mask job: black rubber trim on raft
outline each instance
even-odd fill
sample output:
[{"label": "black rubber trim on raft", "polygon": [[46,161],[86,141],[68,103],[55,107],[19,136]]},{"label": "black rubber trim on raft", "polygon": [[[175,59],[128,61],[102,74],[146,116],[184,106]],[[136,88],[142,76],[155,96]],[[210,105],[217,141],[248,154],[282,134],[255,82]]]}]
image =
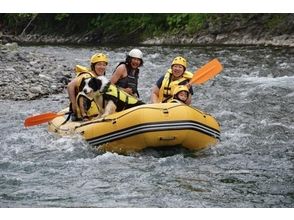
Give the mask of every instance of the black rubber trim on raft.
[{"label": "black rubber trim on raft", "polygon": [[95,146],[120,139],[147,132],[161,131],[174,130],[194,130],[215,138],[220,139],[220,133],[219,131],[215,129],[194,121],[179,121],[175,122],[165,122],[147,123],[134,126],[124,129],[110,133],[97,137],[85,140],[90,144],[90,145]]}]

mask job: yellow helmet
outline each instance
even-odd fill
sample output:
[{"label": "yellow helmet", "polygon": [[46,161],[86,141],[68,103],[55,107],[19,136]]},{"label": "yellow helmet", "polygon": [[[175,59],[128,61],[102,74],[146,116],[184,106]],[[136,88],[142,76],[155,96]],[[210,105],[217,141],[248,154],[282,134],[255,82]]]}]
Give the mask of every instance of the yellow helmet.
[{"label": "yellow helmet", "polygon": [[173,92],[173,93],[174,98],[179,92],[184,91],[186,91],[189,95],[189,90],[187,86],[183,85],[180,85],[176,87]]},{"label": "yellow helmet", "polygon": [[176,64],[178,64],[184,66],[184,68],[187,68],[187,63],[186,59],[180,56],[176,57],[173,61],[171,66],[172,66]]},{"label": "yellow helmet", "polygon": [[101,53],[96,53],[98,54],[94,54],[91,58],[90,60],[91,64],[93,64],[99,62],[106,62],[104,63],[108,64],[108,58],[105,54]]}]

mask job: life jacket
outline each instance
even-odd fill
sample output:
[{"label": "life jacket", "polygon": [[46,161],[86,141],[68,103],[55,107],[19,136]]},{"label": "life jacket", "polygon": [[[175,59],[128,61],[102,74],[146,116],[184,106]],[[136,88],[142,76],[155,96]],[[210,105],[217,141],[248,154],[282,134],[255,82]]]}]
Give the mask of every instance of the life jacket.
[{"label": "life jacket", "polygon": [[[89,118],[90,119],[97,116],[101,113],[102,113],[102,109],[95,103],[94,99],[89,97],[83,92],[79,92],[76,98],[76,101],[79,105],[79,99],[83,97],[84,110],[85,108],[86,112],[86,114]],[[78,118],[82,118],[80,107],[77,110],[77,116]]]},{"label": "life jacket", "polygon": [[170,99],[166,102],[170,103],[174,103],[185,104],[185,103],[177,99],[171,98],[173,99]]},{"label": "life jacket", "polygon": [[184,85],[184,84],[189,82],[189,80],[193,77],[193,73],[189,72],[190,71],[185,71],[182,77],[179,79],[172,81],[171,78],[172,74],[172,70],[170,69],[169,68],[167,72],[164,76],[161,86],[159,90],[159,101],[162,102],[166,102],[173,97],[174,89],[179,85]]},{"label": "life jacket", "polygon": [[127,72],[127,76],[123,78],[118,80],[116,84],[118,87],[125,88],[131,88],[135,95],[136,93],[139,98],[138,88],[139,69],[136,69],[134,75],[132,74],[133,70],[126,62],[120,62],[116,68],[117,70],[117,67],[123,64],[126,66]]},{"label": "life jacket", "polygon": [[[82,93],[81,92],[81,84],[83,80],[84,79],[92,77],[96,77],[95,76],[91,71],[91,70],[86,67],[80,65],[76,65],[74,69],[74,70],[76,74],[76,78],[78,78],[78,86],[76,90],[75,91],[76,101],[78,104],[78,99],[79,99]],[[87,96],[85,100],[86,105],[92,106],[92,101],[88,99],[90,98],[88,97]],[[81,118],[81,115],[79,107],[77,109],[77,118]],[[97,111],[92,109],[91,107],[90,115],[95,115],[94,111],[99,112],[97,109]],[[70,102],[69,106],[71,112],[72,110],[72,104]],[[90,117],[88,114],[88,113],[86,114]],[[86,104],[89,103],[91,104]],[[87,109],[86,107],[85,109]]]},{"label": "life jacket", "polygon": [[77,76],[82,73],[90,72],[92,70],[88,68],[80,65],[76,65],[74,71],[75,69],[76,76]]},{"label": "life jacket", "polygon": [[[117,86],[110,83],[108,83],[102,92],[104,102],[106,100],[111,100],[115,103],[117,107],[116,111],[118,112],[124,110],[127,106],[128,105],[136,104],[138,101],[138,99],[122,90],[120,90]],[[103,108],[105,107],[103,102]]]},{"label": "life jacket", "polygon": [[79,78],[78,83],[78,85],[79,91],[76,92],[78,93],[81,89],[80,86],[83,79],[92,78],[90,77],[95,77],[97,76],[93,74],[89,68],[79,65],[76,65],[75,68],[76,77]]}]

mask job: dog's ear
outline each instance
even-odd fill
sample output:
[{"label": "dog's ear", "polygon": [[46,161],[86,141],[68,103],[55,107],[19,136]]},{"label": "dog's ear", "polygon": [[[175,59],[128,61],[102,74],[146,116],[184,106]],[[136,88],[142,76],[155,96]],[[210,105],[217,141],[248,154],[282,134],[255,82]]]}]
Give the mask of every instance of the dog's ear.
[{"label": "dog's ear", "polygon": [[95,78],[91,78],[90,83],[89,81],[89,86],[94,90],[92,91],[96,91],[100,90],[100,89],[102,85],[102,83],[100,79]]},{"label": "dog's ear", "polygon": [[82,80],[79,87],[79,91],[80,93],[83,89],[85,85],[85,78],[82,78]]}]

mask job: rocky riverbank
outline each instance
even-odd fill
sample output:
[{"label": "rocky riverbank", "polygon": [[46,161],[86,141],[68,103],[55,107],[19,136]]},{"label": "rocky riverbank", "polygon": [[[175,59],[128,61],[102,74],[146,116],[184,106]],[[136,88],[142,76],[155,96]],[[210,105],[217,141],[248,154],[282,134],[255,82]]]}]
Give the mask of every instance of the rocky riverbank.
[{"label": "rocky riverbank", "polygon": [[50,57],[43,54],[35,53],[30,53],[20,50],[17,43],[9,43],[5,45],[0,45],[0,76],[1,74],[0,83],[0,99],[21,100],[30,100],[48,96],[48,95],[62,92],[65,89],[68,82],[72,76],[73,70],[72,72],[73,67],[67,66],[65,60],[59,59],[55,57]]},{"label": "rocky riverbank", "polygon": [[208,45],[206,44],[215,45],[249,45],[272,46],[277,46],[294,47],[294,14],[285,14],[281,15],[273,14],[250,14],[246,16],[231,15],[231,19],[225,19],[226,15],[222,14],[215,20],[211,21],[207,21],[203,28],[193,34],[188,35],[186,34],[178,33],[174,35],[169,35],[144,41],[143,44],[168,44],[177,45],[181,44],[192,45]]},{"label": "rocky riverbank", "polygon": [[[164,36],[151,38],[138,43],[142,45],[210,45],[248,45],[271,46],[277,46],[294,47],[294,34],[273,34],[269,33],[257,34],[248,31],[244,32],[216,33],[200,33],[192,37],[184,35]],[[91,35],[72,35],[67,37],[56,35],[47,35],[29,34],[21,36],[9,35],[4,35],[0,33],[0,44],[3,44],[15,42],[19,44],[68,44],[81,45],[92,44],[96,41],[95,36]],[[101,41],[100,44],[107,44],[107,39],[106,42]]]},{"label": "rocky riverbank", "polygon": [[223,33],[221,34],[211,34],[200,36],[199,35],[192,37],[183,36],[181,37],[176,36],[172,36],[161,38],[148,39],[142,43],[148,45],[152,45],[156,44],[160,45],[164,44],[171,45],[176,45],[180,44],[187,45],[248,45],[271,46],[279,46],[294,47],[294,34],[284,34],[276,36],[259,37],[253,36],[250,33],[242,35],[238,33],[233,33],[229,34]]}]

